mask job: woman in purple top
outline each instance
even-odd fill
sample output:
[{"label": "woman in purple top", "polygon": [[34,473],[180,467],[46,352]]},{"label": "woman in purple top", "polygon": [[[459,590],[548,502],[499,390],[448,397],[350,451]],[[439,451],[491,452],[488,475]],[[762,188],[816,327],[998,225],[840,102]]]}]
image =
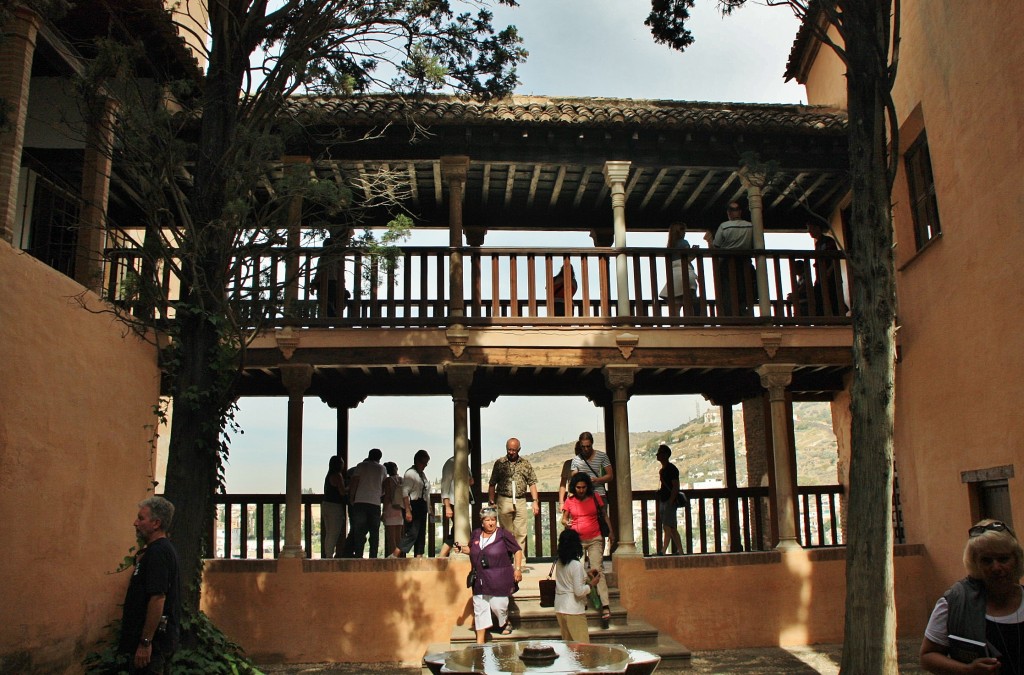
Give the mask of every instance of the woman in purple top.
[{"label": "woman in purple top", "polygon": [[483,508],[480,513],[481,527],[472,532],[469,546],[456,543],[452,548],[462,553],[468,553],[476,576],[473,586],[474,623],[477,644],[486,643],[487,631],[493,626],[491,611],[497,617],[501,635],[511,634],[512,628],[508,618],[509,597],[513,594],[515,587],[522,579],[523,553],[514,536],[506,530],[497,527],[497,512],[492,508]]}]

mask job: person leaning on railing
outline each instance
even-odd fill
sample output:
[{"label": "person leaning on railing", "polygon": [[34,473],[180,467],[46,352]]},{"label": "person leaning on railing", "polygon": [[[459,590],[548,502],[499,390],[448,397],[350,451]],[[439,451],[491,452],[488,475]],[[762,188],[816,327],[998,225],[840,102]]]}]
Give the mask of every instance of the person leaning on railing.
[{"label": "person leaning on railing", "polygon": [[[747,315],[752,312],[752,305],[757,302],[756,278],[753,266],[749,258],[730,256],[721,258],[716,266],[716,293],[718,312],[719,316],[732,316]],[[728,220],[720,224],[714,232],[709,232],[704,236],[710,248],[722,250],[748,250],[754,247],[752,223],[744,218],[744,209],[739,201],[734,200],[729,202],[727,209]]]}]

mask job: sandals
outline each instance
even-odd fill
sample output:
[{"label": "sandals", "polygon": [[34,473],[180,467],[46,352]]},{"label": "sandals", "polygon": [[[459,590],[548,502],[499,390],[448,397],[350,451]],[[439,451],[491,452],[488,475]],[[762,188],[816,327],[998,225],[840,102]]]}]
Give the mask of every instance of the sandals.
[{"label": "sandals", "polygon": [[511,635],[513,632],[513,627],[510,621],[509,621],[500,629],[499,634],[504,635]]},{"label": "sandals", "polygon": [[603,629],[608,629],[610,625],[611,614],[609,606],[606,605],[601,608],[601,624]]}]

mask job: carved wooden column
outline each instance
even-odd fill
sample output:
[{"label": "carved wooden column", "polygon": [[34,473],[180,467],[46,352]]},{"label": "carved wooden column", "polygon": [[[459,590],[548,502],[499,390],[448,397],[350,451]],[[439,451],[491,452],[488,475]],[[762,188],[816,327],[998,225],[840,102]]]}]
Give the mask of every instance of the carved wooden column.
[{"label": "carved wooden column", "polygon": [[456,542],[468,542],[472,530],[470,520],[470,491],[469,480],[470,476],[469,455],[469,391],[476,366],[472,364],[448,364],[446,368],[448,383],[452,390],[454,431],[454,537]]},{"label": "carved wooden column", "polygon": [[[303,195],[299,193],[291,197],[286,215],[287,249],[285,276],[285,301],[286,315],[290,315],[295,311],[299,293],[300,262],[297,250],[301,245],[301,232],[303,201]],[[310,168],[311,158],[307,156],[283,156],[281,160],[286,171],[297,177],[308,174]]]},{"label": "carved wooden column", "polygon": [[449,213],[450,253],[449,266],[450,312],[452,323],[459,323],[464,315],[464,305],[463,270],[461,248],[463,244],[463,201],[469,162],[469,156],[445,156],[440,159],[442,174],[449,187]]},{"label": "carved wooden column", "polygon": [[471,489],[475,492],[474,501],[471,509],[470,526],[477,522],[480,505],[485,501],[486,489],[482,489],[484,485],[482,478],[482,455],[481,432],[481,406],[477,404],[472,404],[469,409],[470,437],[470,459],[471,473],[475,484]]},{"label": "carved wooden column", "polygon": [[311,382],[312,366],[306,364],[280,365],[282,383],[288,392],[289,399],[288,404],[286,475],[285,522],[285,544],[280,554],[282,558],[303,558],[301,519],[302,508],[301,501],[302,430],[303,412],[303,396]]},{"label": "carved wooden column", "polygon": [[613,213],[614,245],[618,250],[616,260],[617,313],[620,323],[625,322],[630,315],[627,258],[625,250],[626,243],[625,196],[625,183],[628,177],[630,165],[630,161],[606,161],[603,168],[606,184],[610,187]]},{"label": "carved wooden column", "polygon": [[763,387],[768,390],[770,403],[775,486],[776,490],[776,510],[775,517],[778,525],[779,541],[777,548],[800,548],[797,533],[797,515],[795,481],[795,451],[790,442],[786,389],[792,380],[793,364],[766,364],[757,369]]},{"label": "carved wooden column", "polygon": [[[748,203],[751,218],[754,248],[763,252],[765,248],[763,210],[761,187],[752,180],[745,166],[739,173],[741,180],[747,191]],[[755,257],[756,267],[756,279],[759,301],[759,309],[761,317],[770,316],[771,306],[769,292],[766,256],[762,253]]]},{"label": "carved wooden column", "polygon": [[101,295],[103,285],[102,272],[107,230],[106,223],[112,160],[116,104],[112,99],[106,98],[96,103],[89,111],[84,151],[81,190],[83,203],[79,217],[74,276],[79,283]]},{"label": "carved wooden column", "polygon": [[41,19],[36,13],[22,7],[16,7],[2,28],[5,34],[0,42],[0,98],[8,107],[8,127],[0,132],[0,238],[14,245],[14,225],[28,104],[32,65]]},{"label": "carved wooden column", "polygon": [[634,382],[636,366],[608,365],[603,370],[606,385],[611,392],[614,423],[615,451],[615,459],[614,466],[616,503],[618,507],[618,544],[613,557],[625,557],[641,555],[636,548],[634,540],[628,416],[627,404],[629,396],[628,391]]}]

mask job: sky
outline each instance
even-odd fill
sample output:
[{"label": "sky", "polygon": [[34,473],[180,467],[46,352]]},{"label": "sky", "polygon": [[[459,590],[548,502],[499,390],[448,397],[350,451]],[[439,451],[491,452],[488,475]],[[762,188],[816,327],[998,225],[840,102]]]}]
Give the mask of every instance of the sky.
[{"label": "sky", "polygon": [[[718,13],[715,0],[698,0],[690,24],[696,42],[683,54],[654,43],[643,21],[649,12],[650,0],[521,0],[518,8],[495,7],[495,25],[516,24],[531,56],[519,70],[518,94],[763,103],[800,103],[806,100],[802,85],[782,82],[785,65],[799,23],[786,8],[760,5],[752,1],[726,18]],[[452,452],[452,405],[450,397],[371,398],[350,411],[350,458],[358,462],[372,446],[382,448],[385,461],[396,461],[404,470],[416,449],[427,449],[433,460],[427,469],[427,477],[436,478],[444,461]],[[485,462],[502,454],[507,437],[519,437],[525,454],[575,440],[581,430],[602,431],[602,412],[583,398],[562,397],[502,397],[481,411],[482,452]],[[237,420],[244,433],[233,437],[226,475],[228,493],[283,493],[285,489],[286,398],[249,398],[241,400]],[[306,398],[304,408],[302,486],[320,492],[329,457],[335,452],[336,413],[316,398]],[[701,396],[633,397],[628,404],[630,431],[664,431],[678,426],[710,406]],[[523,246],[531,243],[523,232],[489,234],[487,244],[495,246]],[[415,234],[410,245],[446,245],[447,232]],[[630,246],[663,246],[664,234],[633,235],[627,240]],[[568,234],[564,246],[589,246],[593,242],[583,233]],[[780,248],[810,248],[809,237],[790,237]]]}]

